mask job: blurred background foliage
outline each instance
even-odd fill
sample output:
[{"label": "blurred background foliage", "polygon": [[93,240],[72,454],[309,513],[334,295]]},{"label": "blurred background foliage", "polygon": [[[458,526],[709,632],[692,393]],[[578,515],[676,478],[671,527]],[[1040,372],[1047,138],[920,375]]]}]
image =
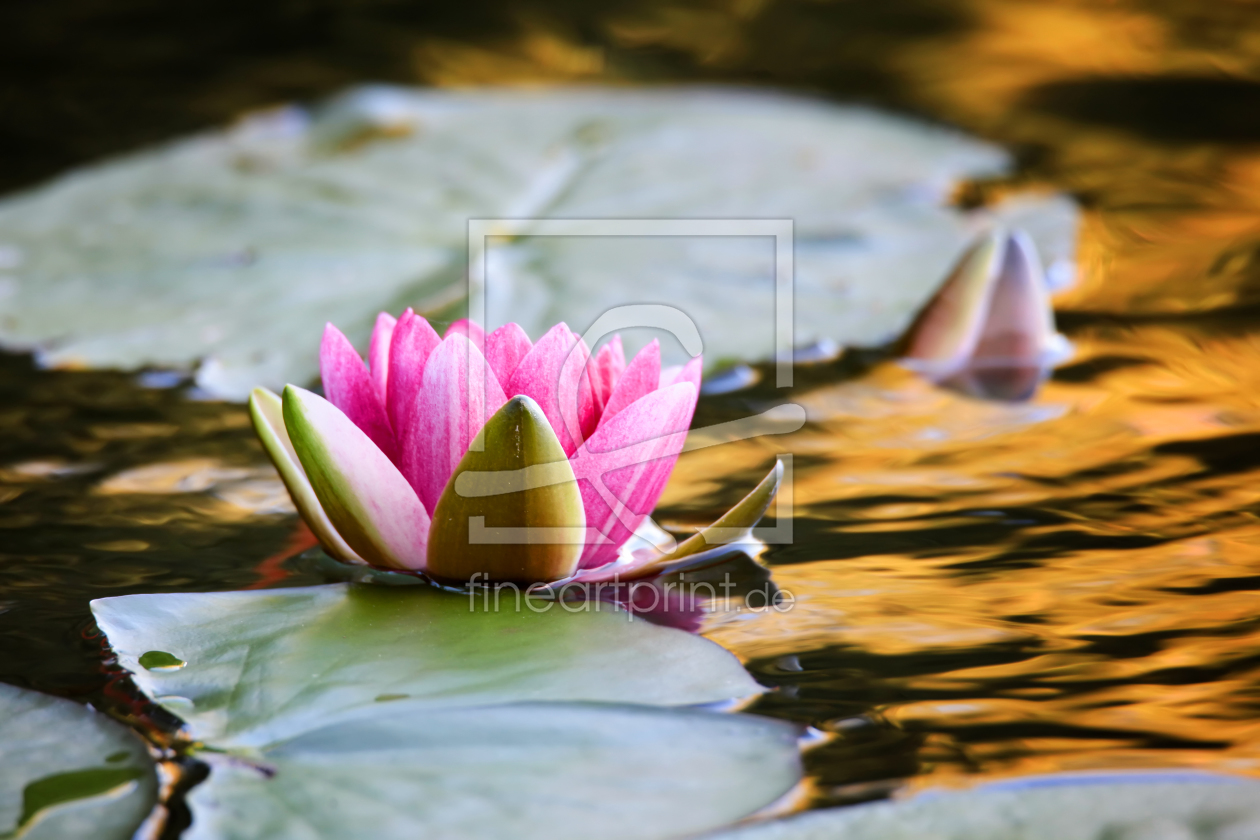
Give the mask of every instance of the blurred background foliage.
[{"label": "blurred background foliage", "polygon": [[[1020,0],[901,0],[879,3],[845,0],[612,0],[596,3],[569,0],[475,0],[454,4],[374,0],[216,0],[171,4],[147,0],[11,0],[0,7],[0,67],[7,82],[0,93],[0,147],[7,161],[0,184],[9,189],[32,183],[71,165],[221,123],[243,112],[284,101],[310,99],[364,79],[449,86],[505,83],[714,81],[790,87],[924,112],[1021,148],[1037,170],[1056,174],[1063,164],[1062,123],[1087,124],[1098,134],[1134,131],[1154,141],[1260,141],[1260,21],[1251,2]],[[1089,181],[1071,185],[1089,192]]]},{"label": "blurred background foliage", "polygon": [[[1194,0],[896,0],[612,0],[608,2],[471,0],[457,4],[369,0],[301,0],[162,3],[151,0],[10,0],[0,13],[0,191],[30,186],[70,166],[222,123],[248,111],[292,100],[308,101],[362,80],[456,86],[487,84],[715,82],[791,88],[847,100],[866,101],[953,124],[1015,148],[1023,164],[1022,179],[1070,190],[1106,218],[1087,217],[1082,239],[1083,284],[1061,307],[1156,312],[1213,309],[1257,300],[1259,158],[1251,150],[1260,137],[1260,16],[1250,0],[1201,3]],[[1141,286],[1107,280],[1131,267],[1147,275]],[[1195,247],[1207,237],[1218,247]]]}]

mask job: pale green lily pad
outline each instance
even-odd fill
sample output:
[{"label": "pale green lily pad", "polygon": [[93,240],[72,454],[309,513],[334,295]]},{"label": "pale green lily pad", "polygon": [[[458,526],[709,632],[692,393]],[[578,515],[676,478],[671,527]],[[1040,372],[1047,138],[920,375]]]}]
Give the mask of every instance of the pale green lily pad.
[{"label": "pale green lily pad", "polygon": [[253,592],[129,596],[93,601],[93,612],[123,665],[147,694],[185,720],[198,756],[211,764],[210,778],[189,792],[193,840],[264,838],[563,837],[653,838],[690,835],[729,823],[763,807],[789,791],[801,776],[795,726],[762,718],[667,706],[720,701],[759,690],[733,656],[705,639],[643,622],[607,605],[539,602],[516,609],[509,592],[488,612],[482,592],[471,596],[428,588],[335,584],[321,587]]},{"label": "pale green lily pad", "polygon": [[712,840],[929,840],[1252,840],[1260,836],[1260,780],[1196,773],[1150,773],[1045,776],[992,785],[965,792],[921,794],[909,800],[818,811],[778,821],[759,823],[713,835]]},{"label": "pale green lily pad", "polygon": [[255,759],[266,772],[232,759],[215,760],[209,779],[189,794],[195,818],[188,840],[223,840],[345,838],[516,838],[632,840],[688,836],[736,820],[782,796],[800,776],[794,728],[780,722],[748,716],[630,706],[578,704],[530,704],[443,711],[400,700],[370,714],[365,710],[261,751]]},{"label": "pale green lily pad", "polygon": [[[947,206],[959,181],[1007,171],[1011,159],[1002,149],[950,131],[870,110],[780,95],[711,89],[487,91],[462,92],[369,88],[351,92],[312,114],[294,107],[252,117],[231,127],[72,172],[40,189],[0,202],[0,242],[10,265],[0,272],[0,344],[38,349],[45,363],[132,368],[149,364],[195,367],[203,389],[243,400],[252,386],[308,382],[316,376],[320,329],[330,319],[363,347],[376,312],[412,306],[434,313],[462,298],[470,218],[780,218],[795,222],[795,344],[826,337],[847,345],[881,344],[898,335],[943,279],[950,265],[978,232],[997,221],[1027,226],[1056,274],[1071,263],[1076,219],[1074,204],[1060,196],[1020,195],[995,208],[966,212]],[[487,303],[490,327],[515,319],[536,338],[559,319],[582,331],[610,305],[649,301],[680,306],[699,324],[708,360],[768,358],[772,351],[773,297],[770,240],[764,238],[525,238],[490,248]],[[666,361],[678,361],[682,348],[667,340]],[[630,350],[646,336],[627,336]]]},{"label": "pale green lily pad", "polygon": [[89,837],[107,840],[130,838],[149,814],[156,801],[157,783],[154,765],[143,742],[124,727],[82,705],[0,683],[0,838],[21,838],[25,840],[62,840],[66,838]]},{"label": "pale green lily pad", "polygon": [[[493,595],[471,597],[428,588],[333,584],[306,588],[224,593],[132,595],[93,601],[92,611],[123,666],[133,672],[140,688],[187,723],[191,737],[221,748],[260,747],[324,724],[335,713],[379,703],[380,698],[411,699],[435,708],[531,701],[597,701],[671,705],[704,704],[752,694],[761,690],[732,654],[708,640],[639,620],[604,603],[566,604],[521,600],[518,612],[511,590],[503,591],[496,612]],[[186,665],[146,669],[139,660],[153,650]]]}]

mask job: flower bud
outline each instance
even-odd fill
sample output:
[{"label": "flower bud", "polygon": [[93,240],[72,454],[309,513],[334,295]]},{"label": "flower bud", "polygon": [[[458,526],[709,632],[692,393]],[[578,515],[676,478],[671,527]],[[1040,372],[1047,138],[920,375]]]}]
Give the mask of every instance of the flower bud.
[{"label": "flower bud", "polygon": [[530,583],[555,581],[574,575],[583,549],[586,522],[581,493],[564,449],[539,405],[529,397],[519,395],[507,401],[486,423],[458,465],[436,504],[429,535],[427,573],[438,579],[460,584],[472,580]]},{"label": "flower bud", "polygon": [[903,364],[933,381],[978,396],[1005,399],[1030,398],[1051,367],[1064,357],[1068,343],[1056,331],[1044,273],[1032,241],[1021,232],[994,231],[982,239],[966,253],[936,296],[929,302],[909,332]]}]

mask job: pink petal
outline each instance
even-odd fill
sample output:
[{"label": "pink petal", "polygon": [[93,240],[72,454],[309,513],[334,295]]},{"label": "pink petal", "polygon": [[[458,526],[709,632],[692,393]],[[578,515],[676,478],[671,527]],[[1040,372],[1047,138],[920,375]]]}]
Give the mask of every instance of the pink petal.
[{"label": "pink petal", "polygon": [[[606,535],[608,541],[602,544],[588,543],[580,563],[582,568],[594,568],[615,559],[618,546],[626,541],[656,505],[684,443],[697,400],[697,389],[689,382],[680,382],[669,387],[651,392],[624,409],[599,429],[571,460],[582,493],[588,529],[594,529]],[[604,487],[629,510],[623,522],[598,488],[601,478]]]},{"label": "pink petal", "polygon": [[420,387],[425,366],[430,354],[442,341],[425,318],[408,309],[401,316],[394,331],[390,349],[386,404],[389,418],[401,448],[404,432],[411,424],[411,417],[415,402],[415,397]]},{"label": "pink petal", "polygon": [[320,352],[320,367],[324,390],[328,400],[339,409],[359,428],[396,464],[397,446],[390,422],[365,364],[348,340],[336,327],[328,322],[325,329]]},{"label": "pink petal", "polygon": [[661,373],[659,388],[663,389],[673,384],[685,381],[690,382],[699,390],[702,376],[703,356],[697,356],[684,366],[673,366],[663,369]]},{"label": "pink petal", "polygon": [[616,383],[599,420],[597,428],[603,426],[625,408],[646,394],[658,389],[661,370],[659,340],[654,339],[641,350],[625,369],[623,374]]},{"label": "pink petal", "polygon": [[597,352],[591,374],[593,391],[598,411],[601,415],[616,384],[626,369],[626,362],[623,345],[619,334],[615,334],[612,339]]},{"label": "pink petal", "polygon": [[402,438],[402,469],[427,510],[434,510],[449,479],[468,448],[470,442],[487,420],[507,401],[495,377],[490,376],[484,357],[461,333],[454,333],[443,340],[429,358],[415,402],[415,413]]},{"label": "pink petal", "polygon": [[394,317],[382,311],[378,315],[371,338],[369,350],[369,366],[371,375],[379,397],[384,405],[386,398],[386,386],[388,373],[389,353],[391,340],[397,321]]},{"label": "pink petal", "polygon": [[529,353],[533,346],[526,332],[517,323],[508,323],[488,336],[485,343],[485,358],[506,392],[512,376],[522,359]]},{"label": "pink petal", "polygon": [[331,403],[310,392],[291,385],[285,388],[283,400],[283,423],[319,503],[338,533],[360,557],[373,565],[391,568],[424,569],[430,520],[428,514],[398,469],[354,423]]},{"label": "pink petal", "polygon": [[541,407],[567,454],[571,455],[580,444],[583,430],[592,428],[597,416],[587,368],[589,353],[584,343],[561,322],[554,327],[538,341],[520,362],[510,380],[506,393],[529,396]]},{"label": "pink petal", "polygon": [[572,405],[572,399],[567,389],[574,380],[578,382],[577,397],[577,418],[582,440],[588,439],[595,431],[600,415],[597,408],[593,382],[590,374],[593,367],[589,351],[583,339],[575,335],[577,349],[566,361],[566,368],[562,373],[560,397],[562,406]]},{"label": "pink petal", "polygon": [[474,343],[479,350],[484,352],[486,336],[482,327],[469,319],[464,318],[452,323],[444,334],[443,339],[459,333]]}]

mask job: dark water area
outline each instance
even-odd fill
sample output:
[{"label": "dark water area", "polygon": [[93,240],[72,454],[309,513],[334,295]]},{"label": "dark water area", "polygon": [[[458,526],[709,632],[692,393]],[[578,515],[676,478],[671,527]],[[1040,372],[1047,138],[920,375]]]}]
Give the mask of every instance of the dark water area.
[{"label": "dark water area", "polygon": [[[1260,775],[1260,120],[1260,12],[1252,4],[1133,0],[1104,4],[994,0],[871,3],[752,0],[622,3],[193,2],[47,0],[3,4],[0,22],[0,188],[27,187],[70,166],[226,121],[243,111],[371,80],[437,84],[715,81],[775,86],[877,104],[957,126],[1015,149],[1022,166],[1009,181],[969,185],[960,201],[999,193],[1014,184],[1071,191],[1084,206],[1077,285],[1056,297],[1059,323],[1077,352],[1031,402],[987,403],[933,388],[877,356],[799,368],[792,393],[756,389],[703,400],[697,422],[748,414],[785,400],[805,405],[811,422],[798,433],[685,454],[656,519],[681,529],[709,522],[763,475],[778,452],[794,455],[794,541],[765,552],[777,584],[797,597],[791,612],[717,616],[707,634],[736,652],[770,690],[751,710],[814,726],[818,743],[806,756],[810,806],[882,797],[895,788],[1071,769],[1187,767]],[[293,555],[311,544],[251,432],[244,406],[201,400],[177,375],[37,370],[28,356],[0,356],[0,680],[131,712],[87,611],[90,598],[141,592],[204,591],[318,582]]]}]

